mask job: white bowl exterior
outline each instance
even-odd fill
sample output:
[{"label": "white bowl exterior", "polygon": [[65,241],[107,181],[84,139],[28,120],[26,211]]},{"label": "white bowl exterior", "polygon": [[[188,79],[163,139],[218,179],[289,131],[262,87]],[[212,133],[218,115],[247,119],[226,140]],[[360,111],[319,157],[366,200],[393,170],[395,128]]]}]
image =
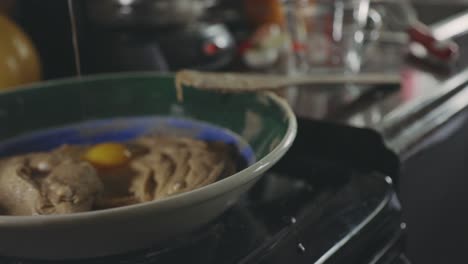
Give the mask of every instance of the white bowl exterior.
[{"label": "white bowl exterior", "polygon": [[160,241],[164,241],[195,229],[213,220],[238,200],[239,196],[250,188],[259,180],[261,175],[275,164],[287,151],[292,144],[297,131],[297,122],[291,109],[284,100],[271,93],[268,95],[284,110],[289,125],[284,137],[275,149],[254,164],[230,177],[198,189],[156,201],[118,208],[75,214],[48,216],[32,216],[26,217],[0,216],[0,255],[7,256],[15,256],[32,259],[78,259],[119,254],[146,248]]},{"label": "white bowl exterior", "polygon": [[80,259],[121,254],[150,247],[161,241],[176,238],[184,233],[192,231],[208,223],[220,215],[238,200],[239,196],[253,186],[260,178],[256,179],[221,195],[198,203],[179,208],[173,208],[167,211],[149,210],[140,214],[126,214],[118,218],[97,217],[75,223],[71,222],[64,224],[11,228],[0,228],[0,255],[7,256],[21,256],[22,258],[51,260]]}]

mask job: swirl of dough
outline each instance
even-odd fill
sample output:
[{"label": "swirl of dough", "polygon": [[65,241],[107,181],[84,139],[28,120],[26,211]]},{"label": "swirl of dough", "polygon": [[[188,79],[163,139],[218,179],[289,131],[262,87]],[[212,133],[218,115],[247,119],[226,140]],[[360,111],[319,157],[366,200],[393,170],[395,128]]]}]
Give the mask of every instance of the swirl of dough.
[{"label": "swirl of dough", "polygon": [[199,188],[214,182],[220,178],[233,174],[236,170],[236,166],[232,151],[229,145],[223,143],[207,142],[188,138],[172,137],[147,137],[139,139],[138,143],[143,145],[149,149],[149,153],[134,161],[132,165],[135,170],[139,171],[138,175],[132,182],[130,189],[133,194],[141,201],[147,201],[158,199]]}]

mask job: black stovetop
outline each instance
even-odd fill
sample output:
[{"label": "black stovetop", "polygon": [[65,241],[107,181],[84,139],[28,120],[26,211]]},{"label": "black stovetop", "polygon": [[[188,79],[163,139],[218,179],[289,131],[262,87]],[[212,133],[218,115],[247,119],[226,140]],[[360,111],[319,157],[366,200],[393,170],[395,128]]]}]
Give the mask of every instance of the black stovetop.
[{"label": "black stovetop", "polygon": [[247,194],[234,206],[212,223],[198,231],[161,246],[117,256],[89,260],[69,261],[40,261],[0,258],[0,263],[28,264],[33,263],[90,263],[94,264],[117,263],[289,263],[363,263],[380,254],[381,250],[400,238],[401,234],[400,221],[400,212],[392,185],[398,170],[398,162],[394,156],[384,148],[378,136],[369,131],[310,121],[300,120],[300,129],[295,144],[285,157]]}]

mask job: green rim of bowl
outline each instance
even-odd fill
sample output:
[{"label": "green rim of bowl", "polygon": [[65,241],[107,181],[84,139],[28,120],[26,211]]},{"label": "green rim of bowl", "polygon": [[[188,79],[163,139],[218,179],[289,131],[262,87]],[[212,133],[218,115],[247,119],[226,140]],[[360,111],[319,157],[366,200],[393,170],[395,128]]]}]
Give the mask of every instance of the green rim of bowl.
[{"label": "green rim of bowl", "polygon": [[[282,110],[287,120],[287,126],[285,134],[279,143],[266,155],[250,166],[240,171],[235,174],[211,184],[188,192],[153,201],[127,206],[115,208],[85,212],[59,215],[35,216],[0,216],[0,226],[8,226],[12,227],[29,226],[62,223],[96,218],[109,217],[124,214],[138,214],[143,212],[156,210],[161,212],[199,203],[209,199],[213,199],[221,195],[226,192],[232,191],[238,187],[245,185],[258,178],[278,161],[288,150],[291,146],[295,138],[297,130],[297,123],[295,115],[287,102],[273,93],[265,92],[264,94]],[[117,78],[142,77],[170,77],[174,75],[170,74],[159,74],[148,72],[105,74],[89,76],[82,78],[82,80],[93,81]],[[77,81],[77,77],[44,82],[35,85],[18,87],[14,90],[10,91],[9,90],[0,92],[0,96],[3,94],[13,93],[26,90],[39,89],[50,86],[55,86],[72,82]]]}]

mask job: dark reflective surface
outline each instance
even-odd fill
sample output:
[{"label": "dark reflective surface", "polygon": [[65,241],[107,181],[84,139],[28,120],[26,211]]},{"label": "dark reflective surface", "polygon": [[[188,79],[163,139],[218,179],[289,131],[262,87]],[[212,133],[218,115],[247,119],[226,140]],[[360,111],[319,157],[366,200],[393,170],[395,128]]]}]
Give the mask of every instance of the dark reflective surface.
[{"label": "dark reflective surface", "polygon": [[237,204],[212,224],[193,234],[154,248],[125,255],[89,260],[49,262],[0,258],[0,263],[91,263],[95,264],[114,263],[322,263],[361,263],[365,259],[369,259],[389,243],[392,237],[401,238],[399,203],[391,202],[394,194],[390,177],[375,171],[380,170],[394,177],[398,169],[398,162],[395,157],[383,147],[382,140],[371,131],[300,120],[300,128],[297,141],[285,158],[269,173]]},{"label": "dark reflective surface", "polygon": [[[325,119],[348,124],[359,127],[367,127],[381,132],[390,147],[399,154],[404,155],[414,147],[419,141],[436,128],[446,122],[468,105],[468,99],[465,87],[468,82],[468,72],[466,68],[468,64],[468,34],[458,36],[454,39],[460,48],[460,59],[453,64],[447,65],[433,65],[425,61],[418,61],[405,59],[404,54],[405,47],[397,43],[389,43],[382,41],[375,43],[366,53],[369,58],[364,66],[364,71],[393,72],[400,72],[403,80],[400,86],[360,87],[351,85],[345,86],[330,86],[313,89],[301,89],[290,96],[290,100],[298,115],[303,117]],[[468,9],[467,3],[431,2],[422,1],[415,4],[419,17],[424,23],[431,24]]]},{"label": "dark reflective surface", "polygon": [[[468,248],[468,229],[466,225],[468,217],[465,209],[468,198],[465,188],[467,181],[467,141],[468,71],[468,34],[454,38],[460,47],[460,60],[451,66],[450,73],[419,64],[406,66],[403,85],[399,87],[373,87],[366,90],[357,91],[352,89],[329,90],[327,95],[322,91],[319,96],[335,103],[325,103],[302,98],[301,114],[305,116],[320,117],[335,121],[376,129],[384,135],[388,146],[400,154],[404,166],[400,185],[404,219],[408,225],[408,242],[407,253],[414,263],[467,263],[464,249]],[[426,23],[431,23],[468,9],[467,1],[423,0],[414,0],[420,19]],[[394,263],[406,263],[401,258]],[[326,106],[335,110],[329,112]]]}]

